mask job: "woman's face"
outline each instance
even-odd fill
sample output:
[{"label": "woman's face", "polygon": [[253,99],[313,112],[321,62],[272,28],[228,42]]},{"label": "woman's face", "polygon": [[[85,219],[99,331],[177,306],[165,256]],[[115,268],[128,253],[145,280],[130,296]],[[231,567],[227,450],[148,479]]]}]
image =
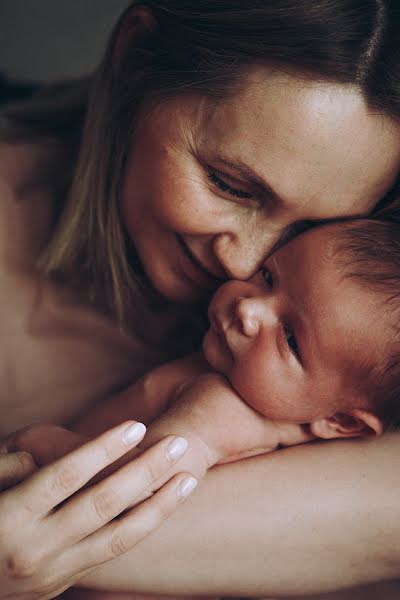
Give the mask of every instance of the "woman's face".
[{"label": "woman's face", "polygon": [[254,273],[274,246],[303,222],[366,214],[390,187],[399,171],[400,159],[400,126],[388,117],[370,111],[356,89],[342,85],[302,79],[290,74],[259,67],[247,72],[243,89],[226,101],[217,102],[195,96],[185,96],[169,100],[141,118],[134,137],[123,181],[122,198],[123,218],[149,280],[162,295],[175,302],[192,302],[208,296],[226,278],[247,279]]}]

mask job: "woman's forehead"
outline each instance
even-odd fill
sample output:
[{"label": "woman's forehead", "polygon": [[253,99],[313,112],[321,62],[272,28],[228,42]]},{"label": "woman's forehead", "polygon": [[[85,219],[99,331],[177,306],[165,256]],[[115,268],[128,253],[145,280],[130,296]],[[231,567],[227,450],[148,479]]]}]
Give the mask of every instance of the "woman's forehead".
[{"label": "woman's forehead", "polygon": [[260,67],[248,75],[246,84],[233,96],[218,102],[204,102],[196,114],[196,145],[203,151],[222,155],[227,161],[243,163],[260,179],[264,179],[288,208],[300,205],[303,211],[308,203],[311,212],[320,211],[320,218],[328,217],[334,202],[337,210],[336,216],[361,214],[371,209],[377,200],[389,189],[397,175],[400,165],[400,126],[389,117],[371,112],[355,87],[311,80],[288,73]]}]

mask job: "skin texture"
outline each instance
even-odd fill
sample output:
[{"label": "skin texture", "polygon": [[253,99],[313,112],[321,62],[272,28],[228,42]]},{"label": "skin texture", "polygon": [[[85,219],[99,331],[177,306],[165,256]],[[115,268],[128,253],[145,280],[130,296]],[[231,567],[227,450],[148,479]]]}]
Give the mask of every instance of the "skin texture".
[{"label": "skin texture", "polygon": [[[117,533],[116,523],[104,527],[110,520],[101,509],[87,510],[96,494],[78,498],[75,492],[104,467],[130,449],[123,440],[121,427],[81,448],[75,457],[71,452],[87,440],[56,427],[40,425],[4,441],[4,436],[26,425],[39,422],[68,423],[96,402],[118,391],[149,366],[141,344],[122,334],[113,323],[86,306],[70,291],[44,280],[31,266],[48,235],[54,198],[53,189],[43,184],[43,164],[53,165],[53,157],[57,155],[57,145],[44,143],[0,146],[0,294],[1,298],[0,329],[2,338],[0,380],[1,384],[0,505],[0,536],[2,541],[0,555],[0,598],[17,599],[52,598],[110,555],[117,546],[125,549],[146,535],[182,503],[183,497],[176,493],[184,475],[174,478],[148,503],[142,504],[138,513],[128,513],[123,530]],[[133,505],[136,497],[155,485],[160,473],[167,472],[171,465],[166,455],[166,446],[169,442],[165,440],[123,477],[128,486],[113,509],[110,495],[116,484],[111,481],[97,490],[103,498],[108,498],[107,509],[121,513],[121,500],[125,509]],[[87,549],[80,544],[88,532],[94,534]],[[34,453],[18,452],[18,446],[27,443]],[[39,468],[52,461],[50,469]],[[63,510],[56,510],[63,498]],[[67,453],[67,458],[53,462]],[[46,449],[39,451],[43,441]]]},{"label": "skin texture", "polygon": [[[309,444],[219,467],[209,472],[185,507],[165,523],[158,533],[147,539],[113,565],[105,565],[86,583],[101,590],[113,581],[113,590],[130,589],[151,593],[185,593],[282,596],[321,592],[398,576],[399,568],[397,536],[399,532],[398,486],[393,470],[391,476],[385,467],[389,459],[393,468],[399,462],[394,451],[396,435],[391,435],[363,442],[343,441],[320,445]],[[385,492],[385,512],[381,508],[383,488]],[[208,506],[209,514],[204,513],[204,505]],[[373,528],[375,537],[369,537]],[[283,535],[289,529],[291,535]]]},{"label": "skin texture", "polygon": [[358,91],[348,86],[313,81],[259,66],[246,72],[242,89],[230,99],[217,103],[191,96],[164,101],[152,110],[143,111],[134,138],[123,181],[122,200],[123,217],[149,279],[160,294],[177,302],[193,301],[208,295],[225,278],[246,279],[254,273],[274,246],[286,236],[294,225],[307,221],[366,214],[392,182],[398,171],[400,152],[400,127],[389,118],[369,111]]},{"label": "skin texture", "polygon": [[[1,530],[2,542],[0,557],[2,568],[0,579],[3,598],[25,597],[53,598],[72,585],[82,576],[92,571],[102,557],[102,562],[112,559],[153,531],[186,497],[181,491],[187,476],[173,477],[160,493],[138,507],[126,513],[122,521],[112,519],[140,501],[150,497],[159,489],[158,480],[179,457],[169,458],[168,447],[175,437],[163,440],[159,446],[151,449],[149,457],[142,456],[126,467],[130,472],[124,483],[123,470],[113,474],[112,482],[102,481],[96,483],[92,490],[72,497],[101,471],[121,457],[143,437],[144,427],[132,437],[132,427],[138,424],[129,421],[89,442],[81,436],[67,437],[61,428],[38,426],[20,435],[34,438],[29,443],[34,443],[35,438],[47,433],[58,439],[58,451],[63,444],[63,452],[53,451],[52,461],[19,484],[2,492],[0,500]],[[14,451],[18,445],[18,433],[2,444],[1,452]],[[15,521],[11,516],[14,510],[19,516],[19,527],[15,529]],[[0,467],[0,479],[4,478],[4,462]],[[112,494],[110,483],[114,489],[118,488],[120,494]],[[67,456],[54,460],[66,452]],[[48,539],[41,545],[40,538]],[[49,537],[51,528],[54,534]]]},{"label": "skin texture", "polygon": [[[397,463],[398,459],[398,435],[383,436],[381,444],[372,443],[312,446],[305,453],[303,448],[294,448],[291,453],[277,453],[279,459],[263,457],[219,468],[206,477],[188,508],[163,526],[161,531],[139,545],[137,550],[120,561],[104,567],[87,581],[87,585],[161,593],[244,593],[268,595],[326,590],[396,576],[400,562],[396,551],[399,532]],[[58,430],[56,436],[46,435],[43,428],[33,444],[20,437],[14,448],[40,454],[42,463],[54,460],[56,452],[66,448]],[[46,547],[50,529],[46,529],[41,540],[40,548]],[[282,531],[291,522],[291,536],[282,536]],[[247,514],[246,525],[247,536],[243,537],[243,514]],[[288,561],[295,566],[289,571],[281,567]],[[29,541],[25,534],[22,547],[29,548]],[[385,503],[382,511],[382,490],[385,490]],[[64,308],[64,318],[69,318],[68,307]],[[64,430],[65,439],[75,435]],[[30,501],[28,496],[21,499],[22,505]],[[305,563],[298,554],[310,557]],[[251,562],[247,559],[251,543]],[[339,568],[341,574],[339,582],[337,575]],[[15,514],[15,503],[10,514]],[[75,353],[81,357],[78,346]]]}]

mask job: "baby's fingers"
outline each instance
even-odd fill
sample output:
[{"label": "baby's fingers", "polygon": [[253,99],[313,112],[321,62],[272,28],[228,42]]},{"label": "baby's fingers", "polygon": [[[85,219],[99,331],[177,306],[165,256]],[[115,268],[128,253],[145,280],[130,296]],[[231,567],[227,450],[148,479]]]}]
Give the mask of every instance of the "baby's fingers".
[{"label": "baby's fingers", "polygon": [[15,485],[35,472],[37,468],[31,455],[27,452],[15,452],[8,454],[0,454],[0,492],[6,490],[6,489]]},{"label": "baby's fingers", "polygon": [[41,469],[32,477],[18,486],[19,500],[29,499],[30,511],[38,516],[44,516],[57,506],[79,490],[100,471],[118,459],[141,441],[145,432],[145,427],[140,423],[126,422],[89,441],[55,462]]},{"label": "baby's fingers", "polygon": [[10,452],[25,451],[30,453],[34,458],[36,464],[41,467],[51,463],[79,447],[88,440],[88,437],[53,424],[43,423],[39,423],[26,427],[11,434],[3,441],[0,452]]}]

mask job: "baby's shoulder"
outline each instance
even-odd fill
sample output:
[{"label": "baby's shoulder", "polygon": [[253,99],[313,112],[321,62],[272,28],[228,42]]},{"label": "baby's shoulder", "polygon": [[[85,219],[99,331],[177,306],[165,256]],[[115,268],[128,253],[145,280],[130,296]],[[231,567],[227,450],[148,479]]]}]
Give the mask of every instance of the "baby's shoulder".
[{"label": "baby's shoulder", "polygon": [[191,378],[182,383],[177,390],[177,396],[188,395],[202,396],[203,398],[207,397],[208,398],[218,396],[236,396],[237,394],[227,379],[222,374],[211,371]]}]

